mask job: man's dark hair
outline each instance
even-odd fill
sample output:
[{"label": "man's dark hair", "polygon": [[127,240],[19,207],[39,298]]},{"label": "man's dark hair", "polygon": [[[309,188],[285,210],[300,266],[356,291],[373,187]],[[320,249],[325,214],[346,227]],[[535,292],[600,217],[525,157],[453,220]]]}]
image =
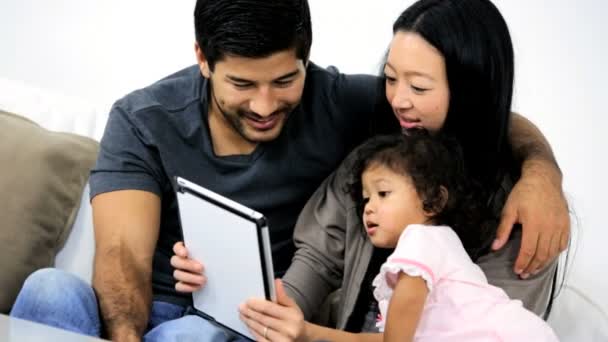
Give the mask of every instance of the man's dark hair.
[{"label": "man's dark hair", "polygon": [[312,41],[312,31],[309,7],[307,0],[198,0],[194,12],[196,40],[209,64],[209,68],[213,71],[216,62],[220,61],[226,56],[233,56],[255,58],[267,57],[274,53],[288,49],[295,48],[296,56],[306,62],[308,58]]}]

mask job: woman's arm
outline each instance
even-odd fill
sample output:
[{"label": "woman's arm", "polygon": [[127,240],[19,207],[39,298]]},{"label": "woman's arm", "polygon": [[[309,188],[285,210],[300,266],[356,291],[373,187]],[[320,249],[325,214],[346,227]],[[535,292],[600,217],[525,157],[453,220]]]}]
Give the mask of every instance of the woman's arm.
[{"label": "woman's arm", "polygon": [[306,338],[301,341],[321,341],[344,342],[383,342],[383,333],[351,333],[335,329],[324,327],[306,322]]},{"label": "woman's arm", "polygon": [[303,312],[306,319],[311,319],[317,312],[330,293],[340,287],[343,281],[347,238],[347,218],[348,206],[347,195],[344,190],[345,185],[350,178],[352,165],[356,154],[353,152],[342,162],[338,169],[323,182],[308,201],[299,215],[294,231],[294,242],[296,249],[292,262],[282,280],[289,295],[296,301]]},{"label": "woman's arm", "polygon": [[372,333],[355,334],[328,328],[313,324],[305,321],[304,316],[302,312],[294,300],[287,295],[281,281],[277,279],[275,283],[277,299],[277,303],[261,299],[250,299],[239,308],[241,319],[247,326],[257,341],[271,341],[275,342],[284,341],[296,341],[301,342],[325,340],[335,342],[343,341],[348,342],[382,342],[382,334]]},{"label": "woman's arm", "polygon": [[393,292],[389,305],[384,334],[384,341],[413,341],[414,336],[423,310],[428,293],[427,285],[422,277],[413,277],[401,272],[399,278]]}]

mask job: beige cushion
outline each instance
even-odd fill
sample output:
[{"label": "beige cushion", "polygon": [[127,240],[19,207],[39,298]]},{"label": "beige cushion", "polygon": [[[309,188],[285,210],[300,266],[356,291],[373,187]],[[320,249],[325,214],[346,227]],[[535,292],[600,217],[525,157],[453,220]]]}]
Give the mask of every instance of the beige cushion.
[{"label": "beige cushion", "polygon": [[0,218],[0,312],[8,313],[26,277],[35,270],[53,265],[56,253],[60,250],[69,234],[80,204],[81,195],[98,152],[98,143],[92,139],[68,133],[51,132],[26,119],[16,115],[0,111]]}]

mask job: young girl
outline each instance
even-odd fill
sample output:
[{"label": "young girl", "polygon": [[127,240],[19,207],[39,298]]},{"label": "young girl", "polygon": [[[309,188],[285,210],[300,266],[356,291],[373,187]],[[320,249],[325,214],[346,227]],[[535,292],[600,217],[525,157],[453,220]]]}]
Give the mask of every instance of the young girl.
[{"label": "young girl", "polygon": [[557,337],[545,322],[522,306],[520,300],[510,300],[503,290],[488,283],[483,272],[473,261],[490,246],[494,233],[491,215],[485,213],[484,206],[465,173],[463,159],[457,144],[445,138],[432,137],[421,130],[408,135],[382,136],[371,140],[360,148],[353,172],[355,181],[348,190],[360,206],[365,231],[374,246],[380,248],[395,248],[374,280],[374,297],[378,301],[380,312],[377,324],[387,341],[557,341]]}]

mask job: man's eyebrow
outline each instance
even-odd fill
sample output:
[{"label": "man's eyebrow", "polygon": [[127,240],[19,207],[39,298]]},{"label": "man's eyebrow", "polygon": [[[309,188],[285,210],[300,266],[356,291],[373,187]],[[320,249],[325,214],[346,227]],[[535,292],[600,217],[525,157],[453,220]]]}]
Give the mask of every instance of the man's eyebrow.
[{"label": "man's eyebrow", "polygon": [[291,78],[299,74],[301,70],[297,69],[295,70],[277,78],[273,81],[279,81]]},{"label": "man's eyebrow", "polygon": [[255,83],[254,81],[245,79],[238,77],[230,75],[226,75],[225,77],[229,80],[236,83]]},{"label": "man's eyebrow", "polygon": [[[250,83],[254,84],[258,82],[255,81],[246,79],[235,76],[229,75],[224,76],[229,80],[236,83]],[[274,81],[282,81],[293,77],[299,74],[300,70],[298,69],[293,71],[292,71],[281,76],[273,80]]]}]

